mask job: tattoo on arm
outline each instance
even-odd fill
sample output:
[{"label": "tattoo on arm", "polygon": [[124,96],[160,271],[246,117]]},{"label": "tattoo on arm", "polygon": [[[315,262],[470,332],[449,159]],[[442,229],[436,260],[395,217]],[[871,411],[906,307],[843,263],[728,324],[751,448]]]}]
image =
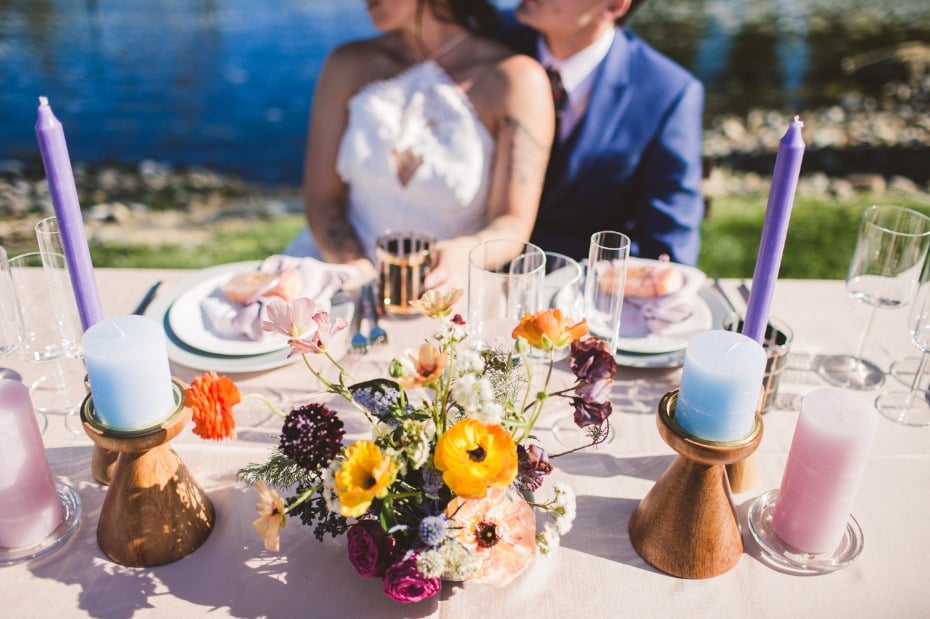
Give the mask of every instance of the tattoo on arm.
[{"label": "tattoo on arm", "polygon": [[335,216],[331,218],[326,227],[326,234],[333,248],[338,251],[342,251],[348,248],[356,248],[358,244],[354,231],[350,224],[342,217]]},{"label": "tattoo on arm", "polygon": [[539,141],[532,132],[515,118],[506,114],[502,119],[502,125],[498,141],[499,148],[508,143],[511,154],[508,164],[508,179],[520,185],[524,185],[528,183],[538,182],[539,176],[544,173],[544,165],[550,152],[547,145]]}]

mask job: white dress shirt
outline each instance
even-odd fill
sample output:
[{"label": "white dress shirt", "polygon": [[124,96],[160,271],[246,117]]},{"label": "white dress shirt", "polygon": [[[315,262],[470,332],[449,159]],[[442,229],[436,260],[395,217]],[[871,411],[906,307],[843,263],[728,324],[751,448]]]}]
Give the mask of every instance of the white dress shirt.
[{"label": "white dress shirt", "polygon": [[538,38],[538,58],[543,66],[558,71],[567,94],[568,102],[559,119],[559,140],[564,141],[569,136],[583,116],[587,106],[597,69],[608,53],[616,32],[615,28],[608,28],[595,42],[573,55],[565,59],[555,59],[541,35]]}]

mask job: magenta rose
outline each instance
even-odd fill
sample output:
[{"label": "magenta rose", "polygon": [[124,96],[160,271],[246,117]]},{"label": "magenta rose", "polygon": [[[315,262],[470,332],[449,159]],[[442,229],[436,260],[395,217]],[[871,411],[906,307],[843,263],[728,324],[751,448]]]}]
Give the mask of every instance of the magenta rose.
[{"label": "magenta rose", "polygon": [[351,526],[346,533],[349,559],[360,575],[368,577],[384,576],[387,566],[391,564],[395,541],[386,533],[377,521],[371,520],[362,520]]},{"label": "magenta rose", "polygon": [[441,587],[441,579],[433,577],[428,577],[419,572],[416,565],[416,555],[411,553],[408,557],[390,566],[385,573],[383,581],[385,594],[397,601],[407,603],[418,602],[437,594]]}]

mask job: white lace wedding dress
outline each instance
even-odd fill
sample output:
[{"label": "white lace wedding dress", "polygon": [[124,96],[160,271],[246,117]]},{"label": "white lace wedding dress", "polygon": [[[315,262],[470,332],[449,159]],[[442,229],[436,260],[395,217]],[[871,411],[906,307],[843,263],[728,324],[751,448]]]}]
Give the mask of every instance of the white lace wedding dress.
[{"label": "white lace wedding dress", "polygon": [[[337,171],[349,187],[347,217],[368,256],[374,260],[375,238],[387,231],[409,230],[432,234],[438,239],[475,233],[486,224],[486,205],[494,143],[465,94],[434,60],[427,60],[413,66],[392,78],[367,85],[350,99],[348,123],[339,148]],[[283,252],[289,255],[320,257],[312,235],[305,228]]]}]

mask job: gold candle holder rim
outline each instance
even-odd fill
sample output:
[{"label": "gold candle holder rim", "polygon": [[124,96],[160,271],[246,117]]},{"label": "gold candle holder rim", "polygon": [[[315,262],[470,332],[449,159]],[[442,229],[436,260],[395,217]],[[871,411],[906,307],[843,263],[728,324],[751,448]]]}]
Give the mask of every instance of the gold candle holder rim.
[{"label": "gold candle holder rim", "polygon": [[100,434],[104,434],[116,438],[141,437],[163,431],[165,425],[169,423],[185,410],[185,399],[184,394],[186,386],[183,382],[172,376],[172,389],[174,400],[174,405],[166,415],[155,422],[144,427],[131,429],[114,428],[108,425],[98,418],[93,404],[92,393],[88,393],[81,405],[80,410],[81,421],[95,430]]},{"label": "gold candle holder rim", "polygon": [[715,441],[702,438],[688,432],[680,426],[675,418],[675,411],[679,390],[676,388],[666,393],[660,401],[657,413],[657,423],[660,433],[667,442],[674,437],[682,447],[686,448],[693,459],[708,463],[724,463],[721,459],[728,456],[735,457],[734,451],[739,452],[746,450],[747,454],[752,453],[760,440],[763,429],[763,422],[762,417],[758,412],[754,413],[753,425],[748,434],[742,438],[731,441]]}]

